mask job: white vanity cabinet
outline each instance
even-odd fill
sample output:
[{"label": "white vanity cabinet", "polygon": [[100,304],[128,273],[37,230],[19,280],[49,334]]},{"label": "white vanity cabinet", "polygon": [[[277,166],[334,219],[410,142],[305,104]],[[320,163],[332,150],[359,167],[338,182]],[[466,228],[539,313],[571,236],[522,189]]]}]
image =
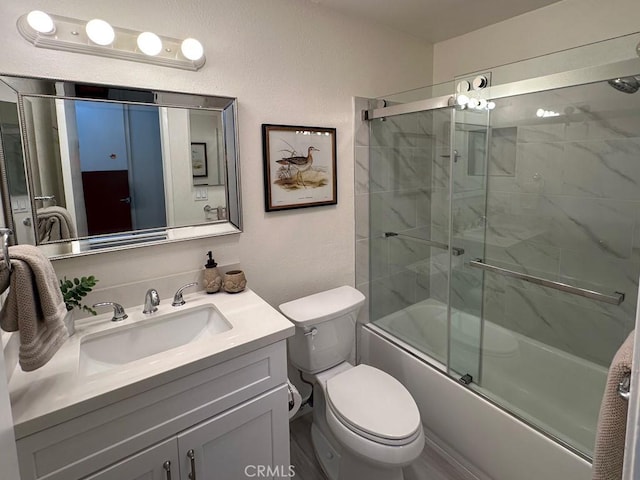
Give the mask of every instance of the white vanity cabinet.
[{"label": "white vanity cabinet", "polygon": [[[281,406],[287,402],[286,387],[281,387],[200,424],[172,438],[87,477],[87,480],[182,480],[203,479],[234,480],[252,476],[257,470],[258,465],[269,466],[276,472],[288,472],[288,450],[286,442],[274,442],[274,438],[289,434],[281,431],[289,421]],[[274,463],[274,459],[281,459],[282,463]]]},{"label": "white vanity cabinet", "polygon": [[269,468],[271,472],[287,472],[289,464],[288,409],[286,378],[286,348],[284,340],[203,369],[181,374],[172,380],[111,403],[98,409],[88,411],[17,440],[22,480],[65,480],[80,479],[103,480],[234,480],[248,477],[245,472],[254,473],[259,465]]}]

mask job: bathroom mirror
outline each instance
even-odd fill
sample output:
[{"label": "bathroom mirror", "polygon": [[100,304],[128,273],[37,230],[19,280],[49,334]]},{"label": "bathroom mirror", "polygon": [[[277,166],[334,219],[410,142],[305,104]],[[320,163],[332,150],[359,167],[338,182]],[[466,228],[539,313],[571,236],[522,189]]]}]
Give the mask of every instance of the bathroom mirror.
[{"label": "bathroom mirror", "polygon": [[234,98],[208,96],[44,79],[0,76],[0,168],[6,225],[14,230],[14,243],[39,245],[52,257],[91,253],[111,249],[239,232],[241,228],[236,122],[236,102]]}]

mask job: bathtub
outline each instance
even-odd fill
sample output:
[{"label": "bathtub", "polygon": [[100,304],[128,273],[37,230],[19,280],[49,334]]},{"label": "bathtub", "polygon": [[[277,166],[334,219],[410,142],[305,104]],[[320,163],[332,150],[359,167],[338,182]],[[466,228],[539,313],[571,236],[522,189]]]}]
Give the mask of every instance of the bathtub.
[{"label": "bathtub", "polygon": [[591,478],[589,456],[593,448],[597,417],[606,379],[607,369],[488,322],[484,322],[482,358],[479,363],[477,346],[480,322],[477,317],[459,312],[452,313],[453,347],[458,365],[476,367],[472,389],[463,386],[446,375],[447,341],[447,306],[433,299],[429,299],[365,325],[361,332],[361,360],[389,372],[405,384],[418,403],[425,428],[431,439],[455,461],[478,477],[499,480],[549,479],[586,480]]}]

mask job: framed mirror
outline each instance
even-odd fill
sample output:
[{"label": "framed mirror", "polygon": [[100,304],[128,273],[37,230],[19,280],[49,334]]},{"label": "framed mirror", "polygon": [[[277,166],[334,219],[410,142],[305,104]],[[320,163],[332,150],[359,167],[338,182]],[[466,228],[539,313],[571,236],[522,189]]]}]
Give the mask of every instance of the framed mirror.
[{"label": "framed mirror", "polygon": [[112,249],[241,232],[241,218],[236,120],[237,107],[235,98],[210,96],[2,75],[0,79],[0,173],[2,177],[2,200],[6,223],[14,232],[13,242],[39,245],[51,257],[86,254]]}]

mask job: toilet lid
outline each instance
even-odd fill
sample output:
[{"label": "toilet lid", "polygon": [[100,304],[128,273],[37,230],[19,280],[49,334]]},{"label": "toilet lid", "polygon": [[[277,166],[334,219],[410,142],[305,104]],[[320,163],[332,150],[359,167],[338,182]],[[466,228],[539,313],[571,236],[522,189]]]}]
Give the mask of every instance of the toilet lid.
[{"label": "toilet lid", "polygon": [[365,297],[361,292],[350,286],[343,286],[294,300],[280,305],[279,308],[282,313],[297,326],[305,326],[318,324],[338,317],[350,311],[356,310],[364,303]]},{"label": "toilet lid", "polygon": [[403,385],[393,377],[382,371],[370,366],[361,364],[333,377],[328,380],[326,385],[327,397],[334,413],[343,421],[356,429],[379,438],[393,440],[405,439],[414,435],[420,426],[420,415],[415,401]]}]

